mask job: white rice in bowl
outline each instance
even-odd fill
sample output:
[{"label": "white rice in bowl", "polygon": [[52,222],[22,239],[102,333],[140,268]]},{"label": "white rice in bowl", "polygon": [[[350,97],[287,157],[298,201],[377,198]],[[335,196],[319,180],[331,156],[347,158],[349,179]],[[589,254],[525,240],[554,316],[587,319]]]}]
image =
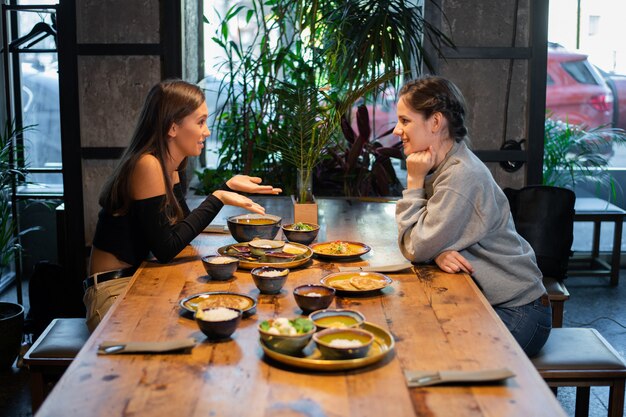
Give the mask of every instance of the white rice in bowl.
[{"label": "white rice in bowl", "polygon": [[234,310],[223,307],[212,308],[203,310],[199,310],[196,314],[197,318],[201,319],[201,320],[214,322],[231,320],[237,317],[238,313]]},{"label": "white rice in bowl", "polygon": [[354,348],[359,347],[363,345],[359,340],[341,339],[337,338],[339,339],[334,339],[328,344],[330,347],[343,348]]},{"label": "white rice in bowl", "polygon": [[237,259],[229,257],[222,256],[219,256],[208,259],[208,263],[213,264],[228,264],[236,261]]},{"label": "white rice in bowl", "polygon": [[267,277],[275,277],[282,276],[286,274],[286,271],[282,270],[263,270],[265,271],[261,271],[257,274],[260,276]]}]

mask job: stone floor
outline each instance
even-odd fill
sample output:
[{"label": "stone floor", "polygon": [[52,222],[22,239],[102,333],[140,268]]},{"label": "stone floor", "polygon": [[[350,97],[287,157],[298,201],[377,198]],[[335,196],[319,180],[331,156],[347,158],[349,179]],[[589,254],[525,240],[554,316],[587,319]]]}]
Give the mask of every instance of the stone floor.
[{"label": "stone floor", "polygon": [[[570,277],[566,283],[572,297],[565,305],[565,327],[593,327],[600,331],[603,335],[622,356],[626,357],[626,270],[621,270],[621,284],[617,287],[609,287],[607,278],[577,277]],[[14,367],[11,371],[0,372],[0,417],[22,417],[31,416],[30,406],[29,375],[28,371]],[[607,415],[608,393],[608,388],[594,386],[591,390],[590,410],[589,417],[603,417]],[[575,392],[573,388],[559,388],[558,399],[570,417],[574,415]],[[15,290],[0,295],[0,301],[15,301]]]}]

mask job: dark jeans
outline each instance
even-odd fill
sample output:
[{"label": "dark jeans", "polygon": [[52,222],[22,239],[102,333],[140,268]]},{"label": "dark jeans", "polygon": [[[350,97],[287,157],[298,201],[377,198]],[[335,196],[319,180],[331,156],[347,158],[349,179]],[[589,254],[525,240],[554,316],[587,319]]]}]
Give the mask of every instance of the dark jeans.
[{"label": "dark jeans", "polygon": [[552,313],[550,305],[540,298],[530,303],[522,306],[514,307],[494,307],[496,312],[509,330],[528,356],[531,357],[537,354],[543,346],[547,340],[551,329]]}]

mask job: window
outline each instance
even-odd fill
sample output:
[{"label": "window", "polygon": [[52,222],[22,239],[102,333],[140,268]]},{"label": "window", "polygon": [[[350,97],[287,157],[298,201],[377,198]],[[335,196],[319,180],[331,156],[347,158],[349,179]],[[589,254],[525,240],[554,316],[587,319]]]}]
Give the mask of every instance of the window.
[{"label": "window", "polygon": [[597,85],[598,83],[592,74],[587,66],[585,61],[570,61],[568,62],[564,62],[561,64],[565,71],[569,74],[578,82],[582,84],[592,84]]},{"label": "window", "polygon": [[600,30],[600,16],[589,16],[589,36],[593,36],[598,35],[598,34]]}]

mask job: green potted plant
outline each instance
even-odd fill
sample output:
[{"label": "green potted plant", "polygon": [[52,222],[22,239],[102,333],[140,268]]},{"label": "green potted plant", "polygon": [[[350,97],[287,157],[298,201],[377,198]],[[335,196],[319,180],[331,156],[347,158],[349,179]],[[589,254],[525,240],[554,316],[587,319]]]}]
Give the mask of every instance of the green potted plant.
[{"label": "green potted plant", "polygon": [[[296,195],[303,198],[310,183],[313,168],[326,153],[326,145],[332,142],[342,117],[358,97],[352,95],[359,90],[363,98],[371,100],[375,88],[363,89],[373,79],[388,84],[397,84],[401,73],[412,68],[416,76],[422,62],[428,63],[423,52],[422,36],[427,36],[436,50],[442,45],[453,46],[452,41],[425,21],[420,8],[400,0],[346,0],[339,2],[328,0],[275,0],[271,2],[253,0],[250,6],[233,6],[226,14],[213,40],[224,50],[227,59],[217,66],[228,73],[217,89],[225,104],[220,108],[213,130],[221,144],[219,171],[227,170],[268,174],[277,173],[276,178],[285,180],[300,171],[299,183],[304,185]],[[251,42],[247,45],[241,44],[241,25],[254,25]],[[299,168],[293,173],[286,170],[282,159]],[[296,133],[289,144],[285,132]],[[299,107],[295,118],[292,104]],[[300,143],[298,154],[291,152]]]},{"label": "green potted plant", "polygon": [[299,84],[284,81],[279,82],[274,90],[277,106],[277,113],[283,115],[273,127],[270,144],[273,150],[279,153],[284,161],[296,168],[297,174],[297,193],[294,198],[294,221],[317,223],[317,208],[314,200],[312,186],[314,169],[324,158],[326,150],[334,140],[345,115],[359,98],[375,90],[396,77],[396,73],[387,73],[349,91],[341,93],[313,85]]},{"label": "green potted plant", "polygon": [[[16,155],[14,143],[15,137],[31,127],[18,129],[11,123],[6,123],[0,134],[0,278],[9,269],[10,263],[21,249],[19,242],[19,237],[33,229],[25,230],[15,234],[16,226],[12,210],[11,195],[13,188],[25,180],[25,169],[19,167],[16,163]],[[0,305],[0,348],[0,368],[10,367],[18,354],[21,345],[24,320],[24,310],[21,305],[3,301]]]},{"label": "green potted plant", "polygon": [[608,169],[609,161],[608,151],[615,145],[619,146],[626,143],[626,132],[622,129],[602,127],[587,129],[548,117],[545,119],[544,145],[543,184],[575,190],[578,185],[585,183],[594,185],[597,191],[605,188],[609,190],[608,201],[614,200],[616,196],[616,184]]}]

